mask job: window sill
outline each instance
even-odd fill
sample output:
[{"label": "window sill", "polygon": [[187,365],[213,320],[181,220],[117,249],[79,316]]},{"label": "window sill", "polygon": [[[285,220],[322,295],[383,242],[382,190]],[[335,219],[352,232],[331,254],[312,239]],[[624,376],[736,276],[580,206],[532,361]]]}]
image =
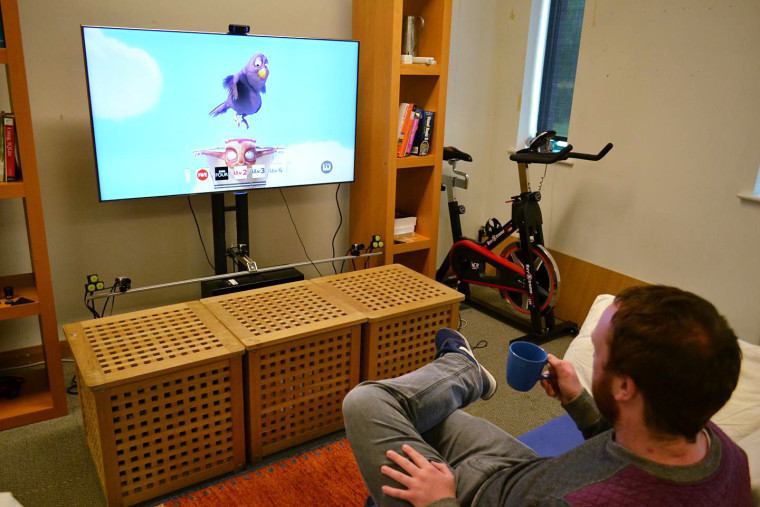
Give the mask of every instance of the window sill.
[{"label": "window sill", "polygon": [[750,193],[741,193],[736,195],[743,201],[749,201],[753,202],[760,203],[760,196],[754,195]]}]

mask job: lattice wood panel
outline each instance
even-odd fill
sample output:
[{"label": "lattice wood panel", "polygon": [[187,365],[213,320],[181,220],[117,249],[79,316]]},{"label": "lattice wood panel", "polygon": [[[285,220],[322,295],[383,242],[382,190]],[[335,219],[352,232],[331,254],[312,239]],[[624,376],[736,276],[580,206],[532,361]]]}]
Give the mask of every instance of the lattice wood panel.
[{"label": "lattice wood panel", "polygon": [[314,283],[329,290],[333,297],[342,299],[367,316],[368,322],[362,328],[362,353],[361,380],[391,378],[410,372],[433,360],[435,350],[434,339],[436,331],[443,327],[456,327],[458,323],[459,302],[464,299],[463,295],[402,265],[395,264],[315,279]]},{"label": "lattice wood panel", "polygon": [[255,461],[266,455],[342,428],[343,422],[341,409],[343,399],[349,390],[359,382],[359,347],[361,332],[360,324],[347,328],[261,348],[248,352],[248,373],[250,425],[249,442],[251,459]]},{"label": "lattice wood panel", "polygon": [[[78,389],[78,397],[80,404],[84,430],[87,444],[93,458],[101,485],[105,491],[106,485],[103,464],[102,449],[96,402],[92,391],[85,386],[80,385]],[[76,374],[79,379],[83,378],[77,368]]]},{"label": "lattice wood panel", "polygon": [[367,324],[363,336],[362,380],[372,380],[396,377],[415,370],[433,360],[435,353],[434,337],[439,328],[453,326],[452,321],[458,317],[458,306],[448,305],[435,309],[418,312]]},{"label": "lattice wood panel", "polygon": [[[245,462],[242,428],[242,401],[238,387],[242,380],[242,369],[238,358],[234,363],[228,360],[201,366],[102,392],[93,392],[85,385],[80,385],[80,399],[97,400],[94,406],[90,400],[82,408],[89,445],[110,505],[132,505],[221,474],[239,469]],[[110,431],[97,433],[98,418]]]},{"label": "lattice wood panel", "polygon": [[365,313],[370,321],[395,316],[402,312],[409,312],[464,300],[464,295],[399,264],[384,266],[316,279],[312,281],[321,286],[328,286],[338,292],[354,307]]},{"label": "lattice wood panel", "polygon": [[234,469],[234,451],[232,397],[229,366],[220,362],[191,372],[171,375],[142,386],[122,387],[111,393],[110,398],[113,417],[116,453],[123,498],[128,499],[150,489],[216,468],[221,471]]},{"label": "lattice wood panel", "polygon": [[133,505],[215,476],[241,468],[245,463],[245,448],[242,355],[245,348],[198,301],[63,326],[77,364],[84,430],[109,505]]},{"label": "lattice wood panel", "polygon": [[86,384],[91,388],[133,381],[201,362],[243,354],[243,348],[225,328],[203,305],[197,302],[190,302],[100,319],[65,325],[64,329]]},{"label": "lattice wood panel", "polygon": [[279,340],[288,340],[325,331],[331,329],[344,328],[366,320],[364,316],[344,303],[336,300],[310,281],[301,281],[205,299],[201,301],[249,350],[262,346],[267,346]]}]

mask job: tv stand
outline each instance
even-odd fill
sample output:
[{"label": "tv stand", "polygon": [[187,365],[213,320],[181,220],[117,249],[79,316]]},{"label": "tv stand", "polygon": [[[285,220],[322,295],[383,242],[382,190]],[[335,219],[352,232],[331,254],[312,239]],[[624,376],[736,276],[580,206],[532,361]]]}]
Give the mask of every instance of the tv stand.
[{"label": "tv stand", "polygon": [[235,211],[237,244],[229,249],[236,254],[233,258],[237,265],[238,271],[250,271],[249,275],[238,276],[201,282],[201,288],[202,298],[301,280],[305,278],[301,272],[294,268],[289,268],[259,273],[255,272],[255,263],[248,256],[247,248],[249,244],[248,194],[244,192],[234,192],[235,204],[231,206],[225,206],[225,193],[211,194],[215,275],[222,275],[228,273],[227,267],[228,249],[226,245],[226,226],[225,213]]},{"label": "tv stand", "polygon": [[[225,206],[223,193],[211,194],[212,206],[212,215],[215,275],[223,274],[227,273],[227,261],[226,228],[225,213],[229,211],[235,211],[236,221],[237,245],[249,245],[248,204],[248,196],[246,192],[235,192],[235,204],[232,206]],[[242,262],[238,262],[238,266],[239,270],[248,270],[248,266]]]}]

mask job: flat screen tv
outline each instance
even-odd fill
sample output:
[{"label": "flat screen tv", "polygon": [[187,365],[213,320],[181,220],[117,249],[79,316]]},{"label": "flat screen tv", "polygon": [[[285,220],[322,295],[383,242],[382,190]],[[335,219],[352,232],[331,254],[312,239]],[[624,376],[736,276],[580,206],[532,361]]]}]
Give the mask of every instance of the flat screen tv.
[{"label": "flat screen tv", "polygon": [[100,201],[334,183],[353,181],[356,132],[358,57],[358,41],[312,39],[82,26],[82,33]]}]

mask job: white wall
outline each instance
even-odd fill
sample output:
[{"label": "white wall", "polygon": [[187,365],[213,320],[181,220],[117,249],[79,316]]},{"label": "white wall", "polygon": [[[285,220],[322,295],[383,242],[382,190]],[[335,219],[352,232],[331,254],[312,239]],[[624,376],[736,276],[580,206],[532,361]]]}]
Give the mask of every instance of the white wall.
[{"label": "white wall", "polygon": [[[760,158],[756,150],[757,122],[760,117],[760,29],[760,4],[755,0],[725,2],[677,0],[673,1],[608,2],[587,0],[569,135],[571,143],[580,151],[595,151],[610,140],[616,146],[603,162],[576,162],[573,168],[551,167],[544,183],[542,204],[548,246],[568,254],[651,283],[665,283],[694,291],[715,303],[743,339],[760,344],[760,278],[756,262],[760,246],[760,205],[740,201],[735,194],[752,189]],[[486,11],[473,12],[471,2],[455,1],[452,54],[486,55],[467,62],[451,61],[446,143],[458,145],[463,137],[462,149],[483,153],[471,172],[481,181],[475,189],[457,194],[474,214],[465,221],[465,233],[474,235],[478,225],[490,215],[505,216],[504,198],[517,190],[518,183],[511,164],[505,161],[507,149],[514,147],[517,122],[530,1],[478,2]],[[477,125],[484,119],[462,98],[469,86],[452,74],[466,65],[470,79],[494,79],[502,93],[478,99],[491,105],[494,138],[470,139],[455,129],[454,125]],[[535,186],[544,168],[534,168],[532,179]],[[444,214],[441,227],[447,227]]]},{"label": "white wall", "polygon": [[[494,217],[503,222],[508,219],[509,207],[505,202],[510,196],[519,193],[516,165],[509,161],[507,150],[514,148],[519,120],[521,92],[530,14],[530,1],[479,0],[476,4],[462,0],[454,0],[452,11],[451,47],[447,100],[447,113],[444,144],[455,146],[473,156],[473,163],[460,162],[456,168],[470,173],[470,184],[467,190],[455,189],[455,197],[466,206],[466,214],[460,217],[464,234],[473,237],[487,218]],[[445,192],[443,193],[440,214],[438,258],[440,262],[451,245],[451,236]],[[444,163],[444,171],[450,173],[448,166]]]},{"label": "white wall", "polygon": [[[300,0],[257,1],[227,0],[223,2],[134,0],[127,2],[93,0],[66,2],[50,0],[21,0],[21,24],[55,298],[59,324],[91,318],[83,304],[83,286],[87,273],[97,273],[110,284],[116,276],[130,276],[137,287],[211,275],[214,271],[206,262],[186,198],[181,197],[102,203],[98,199],[80,31],[80,24],[223,32],[230,23],[251,25],[252,33],[293,36],[336,38],[351,38],[351,0],[304,1]],[[306,260],[278,190],[260,190],[249,193],[252,256],[262,267]],[[331,257],[331,240],[339,221],[335,200],[336,185],[283,190],[311,258],[316,259]],[[31,270],[20,202],[0,201],[1,272],[23,272]],[[200,298],[199,284],[126,296],[116,301],[116,313]],[[40,344],[35,320],[30,322],[0,322],[0,351]],[[212,248],[209,196],[195,196],[193,202],[208,250]],[[335,242],[340,256],[346,248],[347,221]],[[338,196],[345,216],[348,210],[348,186],[344,184]],[[308,278],[317,274],[311,266],[302,270]],[[228,242],[234,241],[234,226],[228,227]],[[166,129],[171,128],[172,118],[166,118]],[[329,265],[319,267],[327,275]]]}]

